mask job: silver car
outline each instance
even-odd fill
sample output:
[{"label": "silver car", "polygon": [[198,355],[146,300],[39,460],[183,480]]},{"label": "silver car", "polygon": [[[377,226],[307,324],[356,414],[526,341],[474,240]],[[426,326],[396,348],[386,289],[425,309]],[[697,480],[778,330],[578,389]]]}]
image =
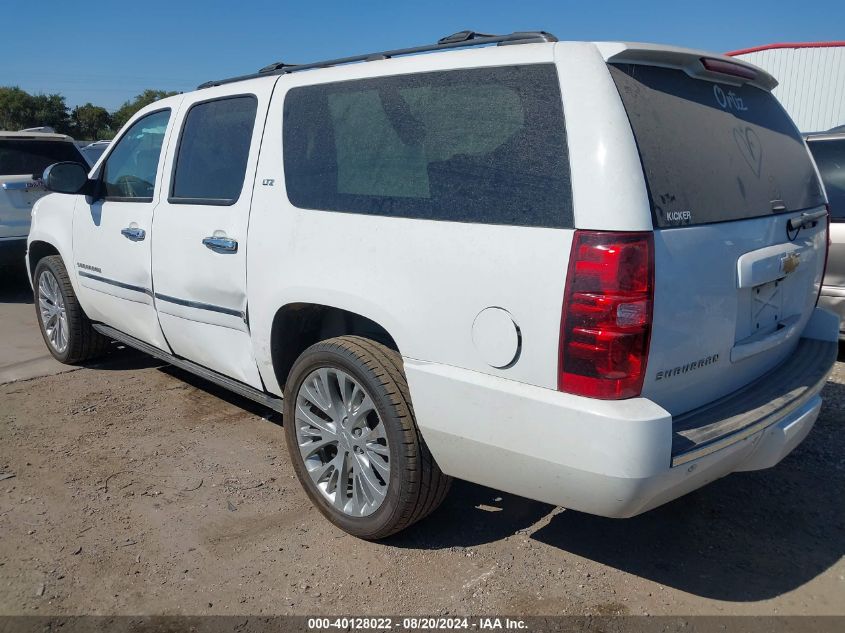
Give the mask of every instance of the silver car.
[{"label": "silver car", "polygon": [[54,133],[48,128],[36,128],[16,132],[0,131],[0,266],[9,265],[23,266],[27,236],[29,232],[32,206],[39,199],[48,193],[41,180],[42,173],[50,165],[57,162],[75,162],[88,165],[69,136]]},{"label": "silver car", "polygon": [[845,341],[845,129],[837,128],[829,132],[810,134],[806,138],[821,175],[830,202],[830,235],[831,241],[826,271],[820,296],[819,305],[835,311],[840,317],[840,339]]}]

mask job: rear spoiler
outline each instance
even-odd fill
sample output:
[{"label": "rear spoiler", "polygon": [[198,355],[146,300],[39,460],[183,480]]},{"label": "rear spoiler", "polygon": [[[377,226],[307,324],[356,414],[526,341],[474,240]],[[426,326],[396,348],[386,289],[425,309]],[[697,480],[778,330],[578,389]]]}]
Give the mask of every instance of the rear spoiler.
[{"label": "rear spoiler", "polygon": [[777,79],[761,68],[739,59],[726,56],[722,54],[657,44],[646,44],[622,42],[601,42],[596,44],[606,62],[617,64],[638,64],[680,69],[693,77],[726,84],[741,85],[747,83],[769,91],[778,85]]}]

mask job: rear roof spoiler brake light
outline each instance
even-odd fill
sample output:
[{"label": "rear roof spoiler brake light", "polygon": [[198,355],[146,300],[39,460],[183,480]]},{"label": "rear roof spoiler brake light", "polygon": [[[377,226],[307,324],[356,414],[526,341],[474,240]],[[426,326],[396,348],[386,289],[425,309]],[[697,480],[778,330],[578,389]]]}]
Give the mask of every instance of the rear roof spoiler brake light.
[{"label": "rear roof spoiler brake light", "polygon": [[755,80],[757,76],[757,72],[750,68],[736,63],[718,59],[703,57],[701,62],[705,69],[709,71],[739,77],[750,80]]},{"label": "rear roof spoiler brake light", "polygon": [[744,83],[749,83],[766,90],[770,91],[778,85],[777,80],[763,69],[739,59],[730,58],[710,52],[657,44],[623,43],[596,43],[607,64],[637,64],[681,69],[690,76],[706,80],[737,85]]}]

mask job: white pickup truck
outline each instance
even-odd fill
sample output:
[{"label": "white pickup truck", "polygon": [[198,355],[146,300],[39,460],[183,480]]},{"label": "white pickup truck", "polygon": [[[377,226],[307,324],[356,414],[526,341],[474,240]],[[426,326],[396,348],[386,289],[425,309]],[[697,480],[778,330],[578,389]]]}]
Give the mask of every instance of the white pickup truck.
[{"label": "white pickup truck", "polygon": [[52,194],[36,204],[27,254],[43,336],[56,359],[75,364],[102,352],[110,339],[135,347],[282,411],[292,463],[313,503],[336,525],[362,538],[381,538],[409,525],[438,507],[453,476],[584,512],[613,517],[634,516],[734,471],[772,467],[805,438],[823,405],[819,394],[837,355],[838,318],[816,306],[829,242],[826,199],[806,144],[770,91],[777,81],[760,68],[715,54],[651,44],[560,42],[544,31],[491,37],[464,31],[427,46],[297,66],[275,63],[254,74],[204,84],[197,91],[159,100],[132,118],[89,173],[75,164],[56,163],[44,175]]}]

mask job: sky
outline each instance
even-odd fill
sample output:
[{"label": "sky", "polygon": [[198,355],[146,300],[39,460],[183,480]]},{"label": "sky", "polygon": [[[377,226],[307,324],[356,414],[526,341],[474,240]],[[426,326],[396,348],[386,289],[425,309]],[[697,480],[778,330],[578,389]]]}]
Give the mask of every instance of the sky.
[{"label": "sky", "polygon": [[619,40],[667,43],[722,52],[777,42],[845,40],[845,0],[740,1],[708,0],[661,2],[647,0],[603,1],[462,0],[413,2],[329,1],[203,0],[151,0],[92,3],[45,0],[33,4],[17,0],[0,0],[2,31],[0,38],[0,86],[18,86],[31,93],[63,93],[70,107],[91,101],[112,111],[147,88],[186,91],[207,80],[248,73],[275,61],[297,63],[431,43],[446,35],[465,29],[488,33],[506,33],[522,30],[546,30],[563,40]]}]

